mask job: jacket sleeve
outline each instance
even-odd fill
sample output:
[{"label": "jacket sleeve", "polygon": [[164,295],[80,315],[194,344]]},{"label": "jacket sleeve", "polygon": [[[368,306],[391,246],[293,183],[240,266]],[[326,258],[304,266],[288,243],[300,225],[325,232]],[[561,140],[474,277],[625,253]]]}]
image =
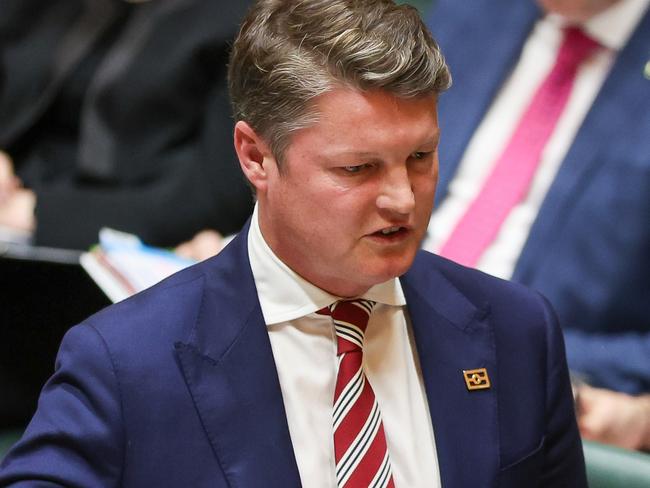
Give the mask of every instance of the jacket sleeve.
[{"label": "jacket sleeve", "polygon": [[587,382],[595,386],[621,391],[631,394],[650,392],[650,333],[643,333],[635,332],[612,334],[593,334],[567,329],[564,333],[567,349],[567,356],[570,369],[583,376]]},{"label": "jacket sleeve", "polygon": [[119,385],[115,368],[105,344],[98,332],[91,325],[83,324],[71,329],[64,338],[56,362],[55,373],[42,390],[37,411],[22,438],[7,455],[0,466],[0,486],[52,486],[83,487],[100,486],[105,487],[118,486],[120,482],[124,443]]},{"label": "jacket sleeve", "polygon": [[555,314],[548,302],[544,299],[544,312],[546,316],[547,328],[546,346],[547,350],[546,361],[546,424],[544,465],[542,479],[538,486],[559,488],[564,487],[570,488],[587,487],[587,483],[582,446],[576,420],[573,399],[565,355],[565,351],[562,333]]}]

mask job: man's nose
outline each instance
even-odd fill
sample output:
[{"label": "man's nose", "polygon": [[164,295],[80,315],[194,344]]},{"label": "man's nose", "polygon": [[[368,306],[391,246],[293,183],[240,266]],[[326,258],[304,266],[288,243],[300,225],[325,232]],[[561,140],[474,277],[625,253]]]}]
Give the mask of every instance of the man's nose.
[{"label": "man's nose", "polygon": [[397,168],[388,172],[385,178],[379,195],[377,198],[377,206],[382,209],[404,215],[411,213],[415,206],[415,199],[410,179],[406,168]]}]

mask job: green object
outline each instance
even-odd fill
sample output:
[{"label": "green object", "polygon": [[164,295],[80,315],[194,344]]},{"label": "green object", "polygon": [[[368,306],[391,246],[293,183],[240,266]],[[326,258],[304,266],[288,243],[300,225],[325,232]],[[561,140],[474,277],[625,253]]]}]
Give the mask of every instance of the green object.
[{"label": "green object", "polygon": [[592,442],[583,441],[583,446],[587,470],[587,475],[590,488],[650,488],[650,454],[643,453]]},{"label": "green object", "polygon": [[22,430],[8,430],[4,431],[0,431],[0,460],[2,460],[8,451],[20,438],[22,434]]}]

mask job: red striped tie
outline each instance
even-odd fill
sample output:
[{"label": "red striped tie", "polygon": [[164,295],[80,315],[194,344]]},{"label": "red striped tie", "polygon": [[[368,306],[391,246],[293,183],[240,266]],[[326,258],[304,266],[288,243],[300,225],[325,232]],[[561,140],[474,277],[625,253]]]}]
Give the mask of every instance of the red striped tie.
[{"label": "red striped tie", "polygon": [[598,47],[598,43],[588,37],[577,27],[565,28],[565,36],[553,68],[536,92],[530,104],[522,116],[508,143],[480,192],[438,253],[467,266],[474,266],[497,235],[501,226],[511,211],[527,194],[541,158],[542,153],[569,98],[579,65]]},{"label": "red striped tie", "polygon": [[336,330],[338,349],[338,371],[334,399],[333,417],[336,470],[337,484],[338,488],[375,488],[394,487],[391,466],[381,416],[373,390],[362,369],[363,345],[365,331],[375,302],[367,300],[337,301],[328,308],[323,309],[318,313],[331,314]]}]

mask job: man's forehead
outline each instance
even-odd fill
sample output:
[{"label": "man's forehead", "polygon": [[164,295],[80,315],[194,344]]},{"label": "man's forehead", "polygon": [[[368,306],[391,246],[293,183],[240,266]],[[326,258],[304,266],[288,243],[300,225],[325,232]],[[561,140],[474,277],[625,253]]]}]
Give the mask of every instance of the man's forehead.
[{"label": "man's forehead", "polygon": [[[314,104],[315,114],[315,122],[305,129],[305,132],[318,132],[335,138],[335,143],[341,139],[352,140],[362,135],[372,136],[375,131],[397,131],[422,132],[421,138],[435,139],[437,132],[437,97],[433,95],[408,99],[400,98],[388,92],[364,92],[340,89],[323,94]],[[414,125],[415,120],[418,124]]]},{"label": "man's forehead", "polygon": [[363,90],[347,86],[337,86],[321,94],[313,99],[311,106],[317,109],[323,109],[333,104],[339,103],[351,109],[367,106],[383,106],[387,108],[398,108],[406,105],[411,106],[426,106],[435,110],[437,99],[437,93],[430,93],[408,98],[402,97],[390,91],[382,89]]}]

